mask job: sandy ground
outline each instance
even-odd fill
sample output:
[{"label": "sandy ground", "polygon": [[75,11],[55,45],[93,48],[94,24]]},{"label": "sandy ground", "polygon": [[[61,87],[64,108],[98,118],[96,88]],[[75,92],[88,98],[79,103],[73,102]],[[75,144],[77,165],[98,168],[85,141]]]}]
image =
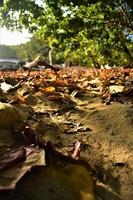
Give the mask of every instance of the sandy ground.
[{"label": "sandy ground", "polygon": [[[92,98],[86,97],[81,106],[76,106],[58,103],[56,104],[52,102],[41,100],[37,103],[31,103],[30,107],[23,106],[18,109],[22,111],[21,112],[25,119],[31,126],[36,128],[43,133],[43,139],[46,141],[51,141],[54,145],[56,149],[66,155],[70,155],[74,144],[78,140],[82,142],[81,149],[80,159],[86,160],[91,167],[93,172],[93,176],[96,184],[95,189],[98,199],[103,200],[131,200],[133,195],[133,158],[132,154],[133,146],[133,107],[132,103],[128,102],[126,104],[122,104],[115,102],[111,103],[111,105],[105,105],[102,103],[100,98]],[[53,109],[58,110],[58,114],[47,112]]]}]

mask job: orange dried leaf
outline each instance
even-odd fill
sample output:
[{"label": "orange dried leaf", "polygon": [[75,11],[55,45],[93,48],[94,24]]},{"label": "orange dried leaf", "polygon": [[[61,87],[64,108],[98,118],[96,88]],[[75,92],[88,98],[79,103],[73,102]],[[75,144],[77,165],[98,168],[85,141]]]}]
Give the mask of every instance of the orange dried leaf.
[{"label": "orange dried leaf", "polygon": [[63,87],[68,85],[68,84],[67,80],[56,80],[55,83],[56,85],[61,86]]},{"label": "orange dried leaf", "polygon": [[51,92],[55,91],[55,87],[51,86],[50,86],[46,88],[46,92],[50,93],[49,92],[51,93]]},{"label": "orange dried leaf", "polygon": [[23,103],[25,103],[25,99],[22,95],[18,95],[18,100],[20,104]]},{"label": "orange dried leaf", "polygon": [[55,87],[51,86],[48,87],[41,90],[42,93],[51,93],[55,91]]}]

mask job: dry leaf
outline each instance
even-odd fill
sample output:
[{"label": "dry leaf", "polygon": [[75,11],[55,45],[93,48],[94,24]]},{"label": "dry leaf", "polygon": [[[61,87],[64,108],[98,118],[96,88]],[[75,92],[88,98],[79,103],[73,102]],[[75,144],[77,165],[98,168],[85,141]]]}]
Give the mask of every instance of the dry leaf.
[{"label": "dry leaf", "polygon": [[[46,165],[45,160],[45,154],[44,149],[39,149],[35,147],[30,147],[26,148],[25,146],[24,151],[26,151],[26,157],[25,161],[21,161],[20,157],[21,158],[23,158],[23,156],[21,157],[20,155],[22,154],[18,154],[18,156],[16,159],[16,161],[20,161],[21,162],[18,162],[11,167],[6,169],[0,170],[0,190],[10,189],[14,189],[17,183],[26,173],[26,172],[30,171],[33,166],[44,166]],[[7,155],[6,158],[8,162],[11,161],[11,156],[9,152],[9,159]],[[8,165],[10,164],[9,162]],[[15,157],[14,158],[15,160]],[[18,160],[17,159],[18,157]],[[2,160],[1,161],[2,163]]]}]

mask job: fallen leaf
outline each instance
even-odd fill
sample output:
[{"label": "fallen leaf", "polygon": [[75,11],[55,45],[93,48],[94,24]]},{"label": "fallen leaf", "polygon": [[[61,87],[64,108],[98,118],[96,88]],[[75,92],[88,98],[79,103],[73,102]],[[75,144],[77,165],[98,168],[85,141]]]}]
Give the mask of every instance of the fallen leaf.
[{"label": "fallen leaf", "polygon": [[13,150],[5,154],[1,157],[0,158],[0,170],[7,168],[21,161],[22,159],[23,161],[26,157],[26,152],[24,148],[22,146],[21,148]]},{"label": "fallen leaf", "polygon": [[43,90],[43,93],[51,93],[55,91],[55,87],[51,86],[48,87]]},{"label": "fallen leaf", "polygon": [[57,80],[56,79],[55,84],[61,87],[64,87],[68,85],[68,84],[67,80],[63,79],[65,80]]},{"label": "fallen leaf", "polygon": [[77,141],[74,146],[73,152],[71,156],[72,158],[77,160],[78,158],[79,160],[80,154],[80,150],[81,142],[79,141]]},{"label": "fallen leaf", "polygon": [[[33,166],[44,166],[46,165],[45,160],[45,153],[44,149],[39,149],[36,147],[25,147],[22,149],[20,150],[25,151],[20,153],[19,149],[18,151],[18,155],[16,159],[17,163],[14,162],[16,161],[14,160],[14,161],[11,160],[12,154],[13,153],[6,155],[6,160],[4,158],[3,162],[7,160],[8,162],[8,168],[4,168],[7,166],[4,167],[4,163],[2,166],[3,166],[3,170],[0,170],[0,190],[13,189],[15,188],[18,181],[29,171],[30,171]],[[24,155],[26,152],[26,157],[24,161],[23,161],[19,158],[25,158],[22,156],[24,152]],[[9,165],[10,163],[14,164],[12,167],[9,167]],[[13,154],[14,159],[15,159],[15,155],[14,157],[15,154]],[[2,159],[1,162],[2,164]]]},{"label": "fallen leaf", "polygon": [[112,85],[110,86],[109,87],[109,92],[112,94],[116,93],[120,93],[124,91],[124,86],[120,85]]}]

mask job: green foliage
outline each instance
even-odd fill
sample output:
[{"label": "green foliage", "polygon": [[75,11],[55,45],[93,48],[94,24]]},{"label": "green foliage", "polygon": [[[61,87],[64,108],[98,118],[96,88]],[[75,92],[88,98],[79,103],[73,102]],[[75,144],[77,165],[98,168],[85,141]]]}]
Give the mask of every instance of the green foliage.
[{"label": "green foliage", "polygon": [[20,57],[26,60],[30,60],[29,61],[33,60],[34,57],[35,59],[36,55],[40,54],[47,59],[49,50],[49,48],[46,42],[45,41],[38,38],[37,35],[34,34],[30,41],[24,44],[20,44],[22,45],[16,47],[17,51],[17,53],[19,56]]},{"label": "green foliage", "polygon": [[[1,24],[10,27],[14,27],[20,30],[23,26],[27,28],[32,32],[37,32],[39,38],[51,47],[55,47],[57,51],[55,56],[58,61],[66,60],[71,61],[75,64],[88,65],[93,65],[98,67],[101,64],[106,64],[108,63],[112,65],[114,64],[118,65],[131,63],[133,59],[133,48],[132,37],[128,37],[132,35],[133,25],[132,21],[133,17],[133,6],[130,0],[97,1],[93,0],[81,0],[83,1],[75,0],[62,0],[58,1],[50,0],[42,0],[39,5],[36,0],[29,1],[27,0],[20,0],[19,2],[16,0],[8,0],[5,4],[1,11]],[[26,45],[25,48],[29,48]],[[63,50],[63,54],[61,53]]]}]

